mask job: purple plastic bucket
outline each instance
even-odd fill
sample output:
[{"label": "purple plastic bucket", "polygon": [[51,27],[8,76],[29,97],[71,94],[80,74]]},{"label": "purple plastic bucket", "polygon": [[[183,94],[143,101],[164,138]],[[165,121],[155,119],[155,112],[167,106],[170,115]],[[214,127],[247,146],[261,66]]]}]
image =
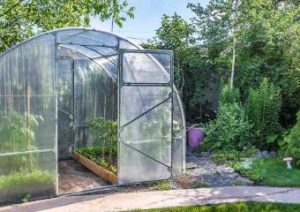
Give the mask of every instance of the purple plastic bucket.
[{"label": "purple plastic bucket", "polygon": [[201,141],[204,139],[205,135],[204,131],[203,130],[198,128],[193,128],[193,127],[188,130],[188,143],[189,147],[194,148],[198,147]]}]

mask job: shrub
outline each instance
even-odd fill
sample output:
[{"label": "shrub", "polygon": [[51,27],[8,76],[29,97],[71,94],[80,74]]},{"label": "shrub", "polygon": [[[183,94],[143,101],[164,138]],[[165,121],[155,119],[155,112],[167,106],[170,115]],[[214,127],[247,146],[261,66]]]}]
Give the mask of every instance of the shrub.
[{"label": "shrub", "polygon": [[209,148],[211,150],[224,150],[229,151],[234,150],[245,150],[251,146],[251,131],[250,133],[251,126],[246,117],[243,107],[236,103],[230,104],[220,105],[219,110],[217,114],[217,118],[209,123],[206,128],[207,136],[204,142]]},{"label": "shrub", "polygon": [[231,85],[225,84],[222,88],[220,95],[219,101],[219,105],[231,104],[235,103],[239,104],[240,102],[240,93],[239,89],[233,87],[232,89],[230,86]]},{"label": "shrub", "polygon": [[282,154],[285,156],[290,156],[294,158],[296,165],[300,167],[300,110],[297,114],[297,122],[295,125],[286,135],[280,144]]},{"label": "shrub", "polygon": [[281,128],[279,121],[279,115],[281,108],[281,103],[282,105],[280,90],[278,87],[268,81],[268,79],[264,78],[258,89],[250,89],[248,98],[246,106],[246,113],[248,118],[253,125],[253,132],[256,138],[255,144],[259,149],[266,148],[270,148],[270,145],[265,141],[275,142],[276,134],[280,132]]}]

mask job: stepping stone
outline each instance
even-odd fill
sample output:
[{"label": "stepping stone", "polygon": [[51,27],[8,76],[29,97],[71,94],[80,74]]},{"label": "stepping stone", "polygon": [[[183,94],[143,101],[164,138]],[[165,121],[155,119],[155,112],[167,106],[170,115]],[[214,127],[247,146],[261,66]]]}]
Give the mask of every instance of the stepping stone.
[{"label": "stepping stone", "polygon": [[197,164],[190,162],[192,163],[186,163],[186,169],[195,169],[197,166]]}]

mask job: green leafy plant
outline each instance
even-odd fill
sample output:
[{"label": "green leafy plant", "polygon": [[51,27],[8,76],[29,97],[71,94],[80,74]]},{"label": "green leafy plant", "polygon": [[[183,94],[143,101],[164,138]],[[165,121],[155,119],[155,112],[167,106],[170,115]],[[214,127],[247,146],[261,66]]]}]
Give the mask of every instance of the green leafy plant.
[{"label": "green leafy plant", "polygon": [[25,198],[39,193],[40,192],[44,192],[51,189],[54,194],[54,190],[55,176],[47,171],[43,171],[35,169],[30,171],[23,171],[13,172],[7,175],[0,176],[0,201],[6,201],[14,199]]},{"label": "green leafy plant", "polygon": [[264,78],[258,89],[250,88],[249,95],[246,106],[246,113],[248,118],[253,125],[253,133],[255,136],[255,145],[261,149],[266,148],[270,148],[276,144],[276,135],[281,131],[281,127],[279,123],[279,116],[282,102],[281,99],[280,89],[269,81],[267,78]]},{"label": "green leafy plant", "polygon": [[282,141],[280,143],[280,149],[283,156],[286,156],[293,157],[295,161],[295,164],[300,167],[300,110],[297,114],[297,122],[292,128],[284,137]]},{"label": "green leafy plant", "polygon": [[[0,152],[10,152],[27,151],[32,150],[35,148],[33,144],[35,137],[35,131],[39,125],[39,123],[43,121],[43,118],[40,116],[24,113],[26,114],[22,114],[12,111],[7,113],[3,112],[0,113]],[[35,165],[35,160],[32,154],[28,154],[26,155],[21,155],[8,157],[1,160],[0,164],[5,164],[6,167],[10,167],[8,171],[16,171],[24,169],[33,169]]]},{"label": "green leafy plant", "polygon": [[87,124],[89,129],[90,129],[93,139],[93,146],[97,146],[101,147],[103,157],[107,154],[111,157],[115,157],[117,154],[117,123],[109,120],[105,120],[105,119],[101,117],[96,117],[98,118],[93,118],[89,120],[88,120]]},{"label": "green leafy plant", "polygon": [[231,104],[235,103],[240,104],[240,93],[239,89],[234,87],[232,89],[229,84],[225,84],[222,88],[220,95],[219,102],[220,105]]},{"label": "green leafy plant", "polygon": [[92,136],[92,146],[79,147],[74,151],[91,160],[97,164],[113,172],[113,173],[117,173],[116,160],[117,162],[117,126],[116,122],[110,121],[105,119],[101,117],[96,117],[88,120],[87,124]]},{"label": "green leafy plant", "polygon": [[239,151],[234,149],[230,150],[223,151],[221,150],[217,150],[212,153],[211,158],[215,163],[219,163],[222,164],[225,162],[229,165],[236,162],[241,160],[242,158],[249,157],[253,157],[253,155],[257,154],[257,153],[259,150],[253,146],[251,146],[249,147],[243,151]]},{"label": "green leafy plant", "polygon": [[159,181],[157,184],[158,189],[161,190],[170,190],[172,187],[171,182],[167,180],[161,180],[163,181]]},{"label": "green leafy plant", "polygon": [[250,130],[252,126],[247,119],[244,109],[239,104],[233,103],[235,104],[229,104],[221,105],[217,114],[217,118],[209,123],[206,128],[207,137],[204,141],[204,145],[208,145],[210,151],[217,150],[244,150],[251,147],[251,134]]},{"label": "green leafy plant", "polygon": [[109,151],[105,152],[105,156],[103,158],[103,152],[102,147],[98,146],[91,146],[87,147],[81,147],[74,151],[76,152],[91,160],[97,164],[113,172],[113,173],[117,173],[116,160],[117,154],[115,154],[113,158],[110,158],[108,157],[110,153]]}]

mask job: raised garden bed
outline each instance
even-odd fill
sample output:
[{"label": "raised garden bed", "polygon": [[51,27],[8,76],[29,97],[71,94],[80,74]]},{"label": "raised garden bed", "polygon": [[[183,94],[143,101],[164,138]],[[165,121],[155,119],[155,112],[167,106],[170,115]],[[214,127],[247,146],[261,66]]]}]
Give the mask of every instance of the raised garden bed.
[{"label": "raised garden bed", "polygon": [[80,163],[82,165],[94,173],[98,175],[107,181],[113,184],[117,184],[118,182],[118,178],[116,174],[101,166],[93,161],[82,155],[77,152],[74,152],[73,155],[74,159]]}]

